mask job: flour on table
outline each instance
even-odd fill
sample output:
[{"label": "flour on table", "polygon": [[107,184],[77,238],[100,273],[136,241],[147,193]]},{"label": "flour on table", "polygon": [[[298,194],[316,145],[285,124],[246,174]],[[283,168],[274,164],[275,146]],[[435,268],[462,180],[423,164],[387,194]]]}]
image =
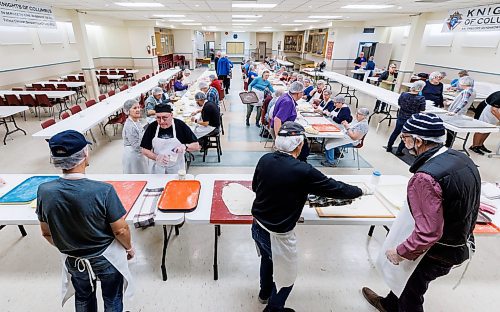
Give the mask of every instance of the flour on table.
[{"label": "flour on table", "polygon": [[226,206],[231,214],[236,215],[241,215],[246,216],[251,215],[251,210],[253,202],[256,196],[254,192],[242,185],[237,183],[230,183],[223,187],[222,194],[222,198]]}]

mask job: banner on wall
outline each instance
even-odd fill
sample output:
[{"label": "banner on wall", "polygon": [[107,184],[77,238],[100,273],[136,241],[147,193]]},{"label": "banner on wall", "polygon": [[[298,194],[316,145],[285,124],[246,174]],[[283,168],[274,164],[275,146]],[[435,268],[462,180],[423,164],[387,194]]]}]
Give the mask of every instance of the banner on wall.
[{"label": "banner on wall", "polygon": [[18,1],[4,1],[0,0],[0,26],[26,27],[39,28],[46,28],[57,29],[56,22],[54,17],[52,8],[48,6]]},{"label": "banner on wall", "polygon": [[500,3],[484,6],[480,6],[468,8],[452,10],[448,11],[448,16],[445,20],[443,25],[442,32],[468,32],[491,31],[500,31]]},{"label": "banner on wall", "polygon": [[333,41],[328,41],[327,45],[326,58],[327,60],[331,60],[332,59],[334,43]]}]

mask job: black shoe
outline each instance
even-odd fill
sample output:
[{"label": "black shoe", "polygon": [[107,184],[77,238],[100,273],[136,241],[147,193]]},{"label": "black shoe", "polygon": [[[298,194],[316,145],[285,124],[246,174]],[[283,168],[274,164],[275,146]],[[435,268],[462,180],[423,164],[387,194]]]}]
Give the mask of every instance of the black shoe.
[{"label": "black shoe", "polygon": [[259,303],[264,304],[266,304],[267,306],[269,298],[265,299],[262,299],[259,295],[258,298]]},{"label": "black shoe", "polygon": [[260,124],[258,122],[254,125],[256,125],[256,127],[260,127]]},{"label": "black shoe", "polygon": [[482,151],[486,153],[492,153],[492,151],[488,149],[483,145],[482,145],[478,147],[480,148],[479,149]]},{"label": "black shoe", "polygon": [[394,154],[397,156],[404,156],[405,155],[402,151],[398,151]]},{"label": "black shoe", "polygon": [[392,147],[387,146],[389,147],[386,148],[386,152],[392,153]]},{"label": "black shoe", "polygon": [[249,120],[246,120],[246,126],[250,126]]},{"label": "black shoe", "polygon": [[481,155],[484,155],[484,152],[479,148],[481,147],[475,146],[471,147],[469,149],[474,152]]},{"label": "black shoe", "polygon": [[325,167],[337,167],[337,164],[326,161],[321,161],[321,165]]},{"label": "black shoe", "polygon": [[387,311],[383,306],[381,302],[382,297],[377,294],[369,288],[365,287],[362,288],[362,293],[364,297],[373,307],[377,309],[377,311],[383,312],[387,312]]}]

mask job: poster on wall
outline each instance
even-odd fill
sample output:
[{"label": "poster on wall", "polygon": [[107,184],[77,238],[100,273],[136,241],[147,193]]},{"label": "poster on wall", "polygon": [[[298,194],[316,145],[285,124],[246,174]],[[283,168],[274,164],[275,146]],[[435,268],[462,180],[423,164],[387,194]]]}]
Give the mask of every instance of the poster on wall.
[{"label": "poster on wall", "polygon": [[39,28],[46,28],[57,29],[56,22],[53,13],[52,8],[48,6],[18,1],[0,1],[0,26],[26,27]]},{"label": "poster on wall", "polygon": [[333,52],[334,42],[332,41],[328,41],[327,46],[326,55],[326,59],[328,60],[332,60],[332,56]]},{"label": "poster on wall", "polygon": [[490,5],[473,7],[461,9],[451,10],[448,12],[448,16],[445,20],[443,25],[442,32],[468,32],[491,31],[500,31],[500,4],[492,4]]}]

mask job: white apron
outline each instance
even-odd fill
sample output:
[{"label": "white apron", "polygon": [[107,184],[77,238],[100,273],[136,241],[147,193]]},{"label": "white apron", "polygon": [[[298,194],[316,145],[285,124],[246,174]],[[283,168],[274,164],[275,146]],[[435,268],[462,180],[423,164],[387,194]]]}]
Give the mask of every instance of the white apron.
[{"label": "white apron", "polygon": [[[124,297],[131,300],[134,290],[134,285],[130,271],[128,267],[127,254],[123,246],[115,239],[102,254],[120,273],[124,279]],[[62,267],[62,307],[69,298],[75,294],[75,290],[71,281],[71,276],[65,264],[66,260],[69,256],[61,253]],[[82,260],[81,265],[88,273],[91,280],[96,278],[89,263],[86,263],[87,259],[81,258],[77,258]]]},{"label": "white apron", "polygon": [[256,94],[258,99],[258,103],[254,104],[251,105],[258,107],[259,107],[263,105],[264,97],[264,91],[261,91],[257,89],[252,89],[252,91]]},{"label": "white apron", "polygon": [[[398,266],[393,264],[386,257],[385,252],[390,249],[394,249],[408,238],[415,228],[415,222],[409,208],[407,200],[405,200],[403,206],[391,227],[389,233],[384,242],[375,264],[377,268],[382,275],[384,280],[394,294],[398,297],[400,297],[406,285],[408,280],[425,254],[425,252],[413,261],[405,260],[401,261]],[[439,151],[434,154],[429,160],[446,151],[447,147],[442,147]]]},{"label": "white apron", "polygon": [[155,162],[153,162],[151,170],[151,174],[177,174],[179,170],[185,170],[185,162],[184,153],[180,154],[173,151],[176,147],[183,144],[177,139],[176,135],[175,122],[173,119],[172,124],[173,134],[173,138],[163,139],[158,137],[160,127],[158,124],[155,136],[152,141],[153,151],[156,155],[157,154],[172,156],[177,156],[177,159],[175,161],[171,161],[164,167],[159,165]]},{"label": "white apron", "polygon": [[[271,249],[273,265],[273,279],[276,285],[277,291],[278,293],[281,288],[292,286],[296,280],[298,268],[298,257],[296,236],[294,230],[284,233],[276,233],[269,230],[265,227],[257,220],[255,219],[258,224],[270,234]],[[257,250],[259,252],[258,247]]]},{"label": "white apron", "polygon": [[[123,156],[122,160],[123,172],[125,174],[143,174],[147,173],[147,160],[142,154],[137,152],[132,146],[124,146]],[[140,127],[138,127],[137,123],[132,121],[134,126],[141,135],[143,132]]]}]

